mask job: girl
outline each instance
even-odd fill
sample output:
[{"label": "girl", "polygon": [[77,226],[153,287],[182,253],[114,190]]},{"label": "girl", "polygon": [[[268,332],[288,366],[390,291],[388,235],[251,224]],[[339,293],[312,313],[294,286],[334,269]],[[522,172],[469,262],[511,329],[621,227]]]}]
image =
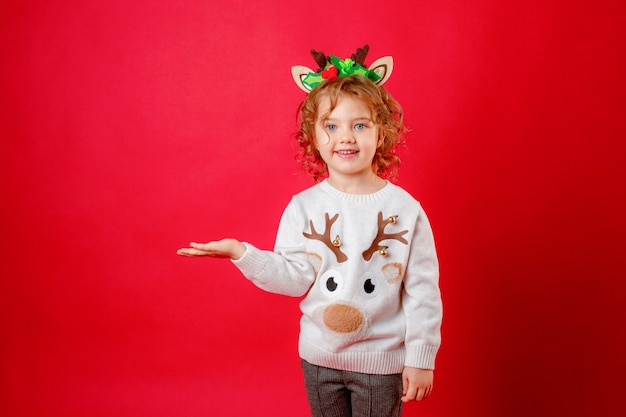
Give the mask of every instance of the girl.
[{"label": "girl", "polygon": [[[328,77],[311,89],[300,109],[299,156],[304,168],[315,180],[317,184],[294,196],[282,215],[273,251],[260,250],[249,243],[229,238],[203,244],[195,243],[178,251],[178,255],[229,258],[249,280],[264,290],[291,296],[302,296],[299,348],[307,393],[313,416],[400,416],[403,402],[427,398],[432,391],[435,357],[439,347],[442,310],[438,281],[438,264],[433,237],[427,217],[418,201],[390,181],[395,178],[399,162],[395,150],[404,135],[401,106],[370,76],[328,70],[338,66],[336,61],[323,68]],[[339,62],[357,67],[351,59]]]}]

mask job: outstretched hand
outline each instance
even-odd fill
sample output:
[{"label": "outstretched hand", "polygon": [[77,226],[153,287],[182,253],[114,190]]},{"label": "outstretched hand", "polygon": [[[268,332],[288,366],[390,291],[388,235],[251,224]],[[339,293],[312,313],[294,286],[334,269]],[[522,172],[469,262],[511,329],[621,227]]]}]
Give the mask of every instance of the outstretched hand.
[{"label": "outstretched hand", "polygon": [[237,240],[231,238],[227,238],[218,241],[214,241],[206,243],[201,243],[191,242],[188,248],[182,248],[177,251],[177,254],[182,256],[193,257],[206,256],[218,258],[230,258],[234,260],[241,258],[246,250],[245,245]]},{"label": "outstretched hand", "polygon": [[401,399],[404,403],[413,400],[420,401],[426,398],[430,395],[433,386],[434,372],[431,370],[421,369],[409,367],[405,367],[403,373],[403,395]]}]

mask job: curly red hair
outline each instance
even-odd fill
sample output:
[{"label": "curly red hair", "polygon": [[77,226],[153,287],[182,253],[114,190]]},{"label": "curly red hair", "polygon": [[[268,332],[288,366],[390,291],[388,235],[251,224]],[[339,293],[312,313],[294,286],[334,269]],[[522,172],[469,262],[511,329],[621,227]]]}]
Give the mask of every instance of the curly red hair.
[{"label": "curly red hair", "polygon": [[[313,177],[314,181],[319,182],[328,176],[328,169],[315,145],[315,126],[319,119],[327,118],[336,106],[340,96],[347,96],[359,99],[371,110],[372,120],[378,128],[379,140],[380,144],[372,161],[372,169],[379,177],[393,181],[397,179],[400,160],[396,153],[398,146],[404,144],[404,135],[407,130],[403,122],[403,110],[397,101],[382,87],[363,76],[354,75],[352,76],[340,77],[326,81],[314,88],[300,105],[298,113],[300,129],[296,136],[296,140],[299,146],[297,158],[305,172]],[[327,114],[321,115],[317,112],[321,97],[329,97],[331,106]]]}]

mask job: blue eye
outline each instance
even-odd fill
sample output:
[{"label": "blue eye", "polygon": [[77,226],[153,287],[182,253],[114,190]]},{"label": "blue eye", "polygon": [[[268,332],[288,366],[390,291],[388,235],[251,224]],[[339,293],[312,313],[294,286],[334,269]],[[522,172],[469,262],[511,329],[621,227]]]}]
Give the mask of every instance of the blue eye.
[{"label": "blue eye", "polygon": [[326,129],[333,131],[337,129],[337,126],[333,124],[328,124],[327,126],[326,124]]},{"label": "blue eye", "polygon": [[357,124],[356,124],[354,128],[356,129],[354,130],[361,130],[365,129],[365,125],[361,123]]}]

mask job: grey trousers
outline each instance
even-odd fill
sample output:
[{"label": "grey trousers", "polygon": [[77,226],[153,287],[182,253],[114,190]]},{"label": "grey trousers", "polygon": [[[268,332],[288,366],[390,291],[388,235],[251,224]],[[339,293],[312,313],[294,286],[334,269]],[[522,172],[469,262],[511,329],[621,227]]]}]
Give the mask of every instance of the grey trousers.
[{"label": "grey trousers", "polygon": [[402,409],[402,403],[400,399],[402,395],[402,374],[384,375],[375,375],[331,369],[313,365],[303,360],[301,361],[305,382],[307,395],[313,417],[400,417]]}]

